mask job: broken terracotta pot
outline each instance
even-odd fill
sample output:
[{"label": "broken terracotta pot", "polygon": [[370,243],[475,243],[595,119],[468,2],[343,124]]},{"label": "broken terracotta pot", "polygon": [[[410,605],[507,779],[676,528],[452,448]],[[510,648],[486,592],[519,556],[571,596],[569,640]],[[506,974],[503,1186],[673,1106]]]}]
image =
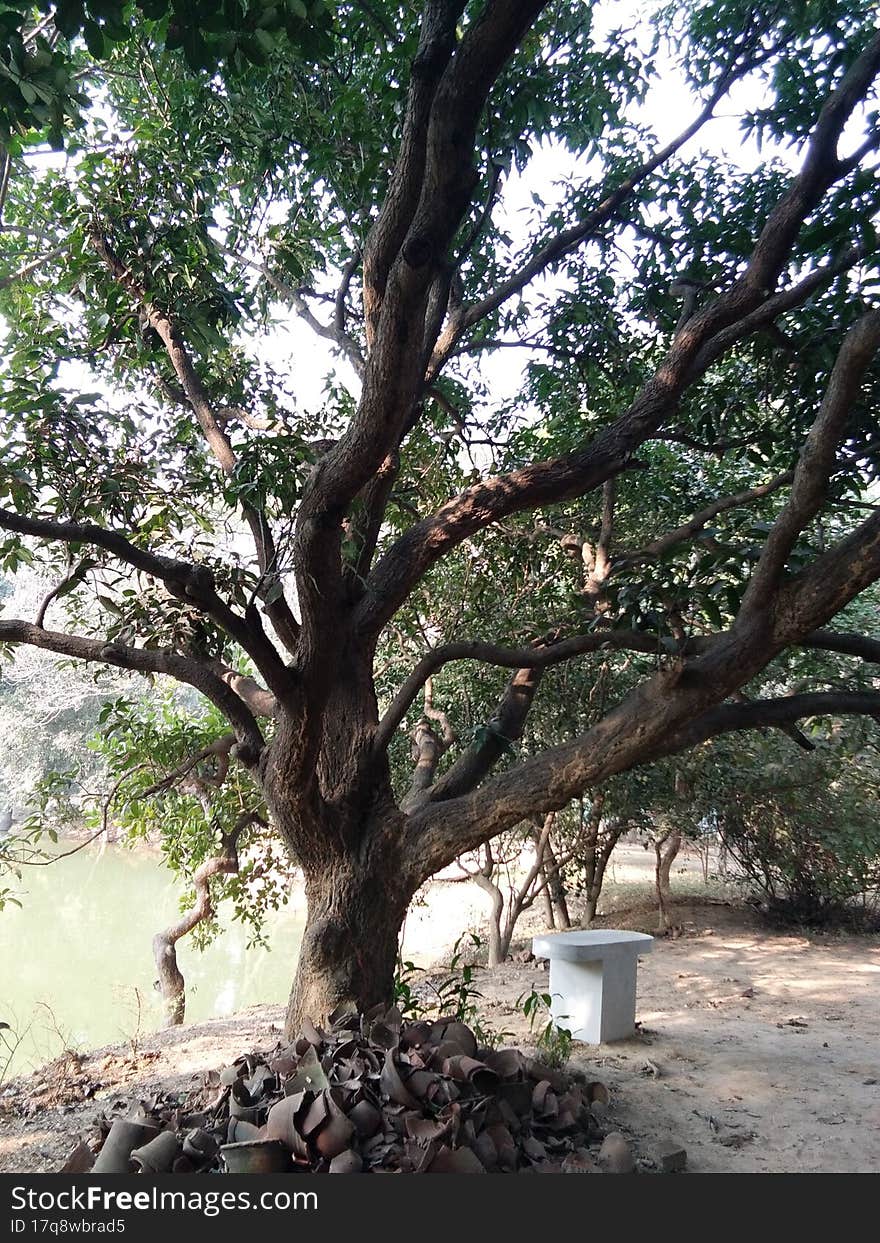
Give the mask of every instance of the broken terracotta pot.
[{"label": "broken terracotta pot", "polygon": [[[103,1125],[98,1172],[249,1173],[471,1173],[560,1172],[568,1157],[570,1169],[588,1168],[604,1132],[591,1111],[603,1088],[529,1060],[515,1049],[491,1050],[480,1046],[469,1028],[455,1017],[405,1024],[398,1010],[377,1008],[360,1018],[347,1010],[328,1031],[307,1023],[296,1039],[265,1054],[246,1054],[221,1071],[206,1076],[201,1088],[143,1103],[143,1114]],[[89,1162],[89,1145],[74,1155],[80,1166]]]},{"label": "broken terracotta pot", "polygon": [[177,1133],[165,1129],[147,1144],[131,1151],[131,1160],[137,1165],[137,1172],[144,1174],[168,1173],[179,1153],[179,1138]]},{"label": "broken terracotta pot", "polygon": [[273,1140],[257,1140],[223,1145],[219,1150],[229,1174],[267,1174],[291,1172],[291,1156],[283,1144]]},{"label": "broken terracotta pot", "polygon": [[113,1123],[93,1166],[91,1172],[97,1174],[128,1173],[133,1172],[131,1157],[132,1150],[145,1144],[159,1134],[159,1128],[153,1125],[128,1119],[116,1118]]}]

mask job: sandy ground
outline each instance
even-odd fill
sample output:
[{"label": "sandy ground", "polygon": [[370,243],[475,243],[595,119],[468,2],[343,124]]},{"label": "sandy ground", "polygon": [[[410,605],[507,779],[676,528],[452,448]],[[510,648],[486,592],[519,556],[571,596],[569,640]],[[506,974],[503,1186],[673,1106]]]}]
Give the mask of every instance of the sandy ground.
[{"label": "sandy ground", "polygon": [[[637,1153],[649,1159],[657,1143],[672,1138],[687,1149],[690,1172],[880,1172],[880,937],[803,936],[770,932],[751,912],[703,896],[692,866],[673,878],[683,895],[675,909],[681,936],[658,941],[639,969],[638,1037],[602,1047],[573,1046],[571,1062],[603,1080],[613,1092],[609,1122],[631,1136]],[[207,1071],[250,1049],[271,1047],[278,1039],[282,1014],[279,1008],[260,1007],[231,1018],[148,1037],[134,1050],[121,1045],[13,1082],[0,1095],[0,1171],[56,1171],[76,1139],[102,1111],[110,1112],[117,1102],[147,1098],[156,1088],[189,1088]],[[474,981],[482,1020],[507,1035],[505,1043],[532,1044],[535,1038],[516,1003],[521,994],[547,987],[547,971],[540,963],[512,961],[493,972],[477,968]],[[610,890],[604,923],[653,932],[655,916],[642,891],[648,859],[639,852],[623,853]],[[461,931],[450,897],[448,940]],[[533,914],[522,931],[526,934],[539,924]],[[445,892],[463,893],[467,886],[454,885]]]},{"label": "sandy ground", "polygon": [[[691,1172],[880,1172],[880,937],[810,937],[769,933],[739,909],[684,905],[677,912],[687,931],[680,939],[658,941],[639,968],[636,1039],[595,1047],[574,1045],[572,1064],[591,1068],[612,1089],[615,1122],[635,1139],[635,1148],[649,1157],[657,1142],[671,1138],[686,1148]],[[482,971],[477,978],[487,1018],[498,1027],[525,1041],[529,1030],[508,1002],[511,996],[547,983],[547,973],[529,965],[506,964],[503,977]],[[651,917],[627,919],[627,926],[652,931]]]}]

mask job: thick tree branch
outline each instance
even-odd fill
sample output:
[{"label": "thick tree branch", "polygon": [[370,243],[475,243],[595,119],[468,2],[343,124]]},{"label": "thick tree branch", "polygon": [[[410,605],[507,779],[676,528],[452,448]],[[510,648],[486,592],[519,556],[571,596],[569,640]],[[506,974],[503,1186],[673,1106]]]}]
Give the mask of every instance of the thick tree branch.
[{"label": "thick tree branch", "polygon": [[723,704],[703,714],[688,726],[676,733],[669,743],[669,754],[690,748],[724,733],[772,726],[786,730],[799,720],[824,716],[857,715],[871,716],[880,721],[880,692],[831,691],[806,693],[778,699],[748,701],[743,703]]},{"label": "thick tree branch", "polygon": [[472,660],[513,669],[544,669],[585,654],[603,650],[632,650],[654,655],[662,650],[658,636],[647,633],[608,630],[592,632],[533,647],[514,648],[483,641],[455,641],[436,648],[425,655],[403,683],[380,722],[374,740],[374,750],[377,754],[385,749],[427,680],[447,663],[462,660]]},{"label": "thick tree branch", "polygon": [[836,266],[830,265],[777,296],[772,292],[788,260],[801,226],[844,170],[836,155],[837,142],[847,120],[880,69],[880,33],[873,38],[823,106],[808,144],[803,167],[770,215],[741,274],[709,304],[690,319],[674,339],[666,357],[626,412],[582,449],[563,458],[531,464],[509,474],[478,483],[411,528],[387,552],[370,575],[360,623],[372,630],[395,612],[414,585],[438,558],[477,530],[518,510],[571,499],[587,492],[623,470],[637,447],[657,432],[688,388],[719,355],[718,337],[725,348],[790,305],[806,299]]},{"label": "thick tree branch", "polygon": [[[430,301],[444,281],[449,288],[448,249],[468,206],[474,183],[473,159],[478,120],[494,81],[547,0],[520,0],[516,4],[489,0],[483,12],[467,29],[454,55],[450,55],[458,6],[434,0],[426,8],[422,39],[426,57],[424,82],[414,81],[412,91],[426,91],[426,100],[410,110],[413,149],[409,157],[402,156],[384,209],[368,242],[364,262],[364,297],[370,346],[360,403],[344,436],[317,465],[304,491],[298,515],[294,552],[299,599],[306,631],[304,658],[308,665],[318,659],[320,636],[343,603],[343,582],[340,564],[341,524],[348,508],[399,445],[424,387],[425,326]],[[441,75],[434,89],[434,76],[441,67]]]},{"label": "thick tree branch", "polygon": [[234,691],[244,702],[256,717],[274,718],[278,713],[278,702],[274,694],[263,687],[252,677],[229,667],[219,660],[207,660],[206,664],[217,677]]},{"label": "thick tree branch", "polygon": [[288,675],[274,648],[260,629],[256,629],[227,605],[217,593],[213,575],[208,567],[172,558],[143,549],[119,532],[92,524],[80,524],[25,516],[8,510],[0,510],[0,528],[46,540],[69,544],[84,544],[100,548],[132,567],[162,582],[173,597],[202,611],[219,625],[254,661],[261,673],[279,685],[283,695],[287,690]]},{"label": "thick tree branch", "polygon": [[742,601],[740,617],[745,619],[762,607],[782,575],[788,558],[800,534],[821,508],[836,459],[838,445],[860,390],[866,372],[880,346],[880,310],[865,314],[848,332],[838,353],[822,403],[798,458],[789,499],[769,534]]},{"label": "thick tree branch", "polygon": [[237,738],[236,758],[251,768],[256,764],[264,745],[264,740],[255,718],[242,699],[207,666],[196,660],[167,650],[136,648],[112,642],[50,631],[20,619],[0,619],[0,643],[25,644],[83,661],[108,665],[135,672],[166,675],[194,687],[218,707],[232,724]]},{"label": "thick tree branch", "polygon": [[460,796],[478,785],[522,736],[528,714],[536,696],[543,674],[541,668],[521,668],[511,677],[494,717],[477,734],[473,742],[430,789],[429,798],[432,803]]},{"label": "thick tree branch", "polygon": [[383,206],[370,232],[364,255],[364,304],[366,316],[368,346],[373,342],[390,270],[409,228],[421,194],[431,110],[439,83],[456,46],[456,25],[465,7],[464,0],[425,0],[418,47],[412,64],[402,136],[397,159]]},{"label": "thick tree branch", "polygon": [[[696,658],[675,662],[638,686],[586,734],[544,752],[487,781],[466,795],[421,808],[410,819],[409,831],[424,860],[426,876],[527,816],[560,808],[587,789],[596,787],[613,775],[687,746],[674,742],[695,721],[748,682],[785,648],[802,643],[880,576],[880,514],[874,512],[864,523],[810,566],[781,587],[759,615],[708,642]],[[752,705],[734,705],[737,713],[746,715]]]},{"label": "thick tree branch", "polygon": [[[433,701],[433,681],[429,676],[424,682],[424,716],[417,722],[412,735],[412,755],[415,767],[409,790],[401,804],[402,811],[411,811],[423,801],[434,781],[440,760],[455,740],[455,734],[445,712],[435,707]],[[438,723],[442,729],[439,737],[431,722]]]},{"label": "thick tree branch", "polygon": [[880,640],[859,634],[817,630],[803,640],[802,645],[810,648],[854,656],[866,662],[880,664]]}]

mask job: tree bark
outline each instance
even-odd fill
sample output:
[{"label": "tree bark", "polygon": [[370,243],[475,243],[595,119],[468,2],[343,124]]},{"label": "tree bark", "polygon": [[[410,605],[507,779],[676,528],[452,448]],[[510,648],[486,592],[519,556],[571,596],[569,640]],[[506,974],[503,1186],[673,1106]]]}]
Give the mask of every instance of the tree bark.
[{"label": "tree bark", "polygon": [[541,882],[543,886],[541,897],[544,911],[544,918],[546,926],[551,930],[555,930],[557,926],[554,904],[550,894],[550,878],[546,865],[542,865],[541,874]]},{"label": "tree bark", "polygon": [[158,975],[157,985],[163,1002],[165,1027],[183,1025],[186,1002],[185,980],[177,962],[176,947],[178,941],[211,915],[213,907],[209,883],[214,876],[238,873],[239,863],[236,846],[241,831],[257,817],[244,813],[231,833],[223,836],[222,853],[208,859],[197,868],[193,877],[196,899],[194,904],[175,925],[157,933],[153,938],[152,947]]},{"label": "tree bark", "polygon": [[658,933],[663,934],[669,931],[671,924],[668,911],[671,900],[670,871],[671,867],[681,848],[682,836],[678,830],[670,830],[654,842],[655,858],[655,883],[658,902]]},{"label": "tree bark", "polygon": [[509,926],[503,929],[504,899],[500,888],[488,877],[482,873],[477,873],[474,877],[474,882],[490,896],[491,910],[488,920],[487,966],[491,969],[497,968],[504,960],[508,952],[512,930]]},{"label": "tree bark", "polygon": [[548,840],[545,850],[545,866],[547,877],[547,889],[549,894],[552,915],[555,916],[555,923],[551,922],[551,926],[557,926],[563,929],[571,929],[571,922],[563,875],[551,843]]},{"label": "tree bark", "polygon": [[357,851],[339,852],[321,867],[305,870],[307,917],[284,1029],[289,1039],[296,1035],[305,1017],[317,1024],[326,1023],[333,1011],[343,1006],[362,1011],[381,1003],[390,1004],[398,955],[399,934],[410,902],[418,886],[409,879],[407,869],[400,866],[400,859],[381,864],[359,856]]}]

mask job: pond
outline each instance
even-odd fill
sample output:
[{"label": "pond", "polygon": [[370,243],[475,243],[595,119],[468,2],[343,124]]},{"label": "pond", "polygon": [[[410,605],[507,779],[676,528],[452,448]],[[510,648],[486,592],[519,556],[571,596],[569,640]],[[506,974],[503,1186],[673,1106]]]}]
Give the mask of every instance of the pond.
[{"label": "pond", "polygon": [[[0,1019],[25,1035],[5,1075],[25,1072],[57,1055],[65,1046],[83,1050],[139,1038],[161,1027],[161,1007],[153,983],[156,975],[151,950],[152,935],[178,918],[181,883],[162,863],[159,854],[147,849],[95,844],[47,867],[25,868],[19,894],[21,909],[9,904],[0,914]],[[290,990],[305,919],[303,888],[295,882],[288,905],[269,916],[266,930],[269,947],[248,948],[248,930],[221,907],[222,934],[202,953],[185,938],[178,944],[178,960],[187,983],[187,1022],[229,1015],[250,1005],[284,1003]],[[478,927],[483,915],[484,897],[470,886],[437,884],[417,897],[406,919],[403,955],[423,967],[438,961],[465,929]],[[0,1044],[0,1080],[7,1055]]]},{"label": "pond", "polygon": [[[131,1039],[159,1028],[162,1010],[153,983],[156,975],[151,950],[152,935],[178,918],[181,884],[152,851],[112,846],[87,848],[50,866],[26,868],[18,895],[23,907],[9,905],[0,914],[0,1019],[26,1035],[6,1074],[27,1070],[57,1055],[63,1046],[84,1049]],[[202,953],[186,938],[178,945],[178,961],[187,982],[187,1021],[195,1022],[226,1015],[253,1004],[283,1002],[289,991],[304,922],[302,896],[296,891],[287,906],[271,915],[268,926],[269,948],[248,948],[249,930],[220,909],[224,932]],[[0,1047],[0,1072],[7,1056]]]}]

